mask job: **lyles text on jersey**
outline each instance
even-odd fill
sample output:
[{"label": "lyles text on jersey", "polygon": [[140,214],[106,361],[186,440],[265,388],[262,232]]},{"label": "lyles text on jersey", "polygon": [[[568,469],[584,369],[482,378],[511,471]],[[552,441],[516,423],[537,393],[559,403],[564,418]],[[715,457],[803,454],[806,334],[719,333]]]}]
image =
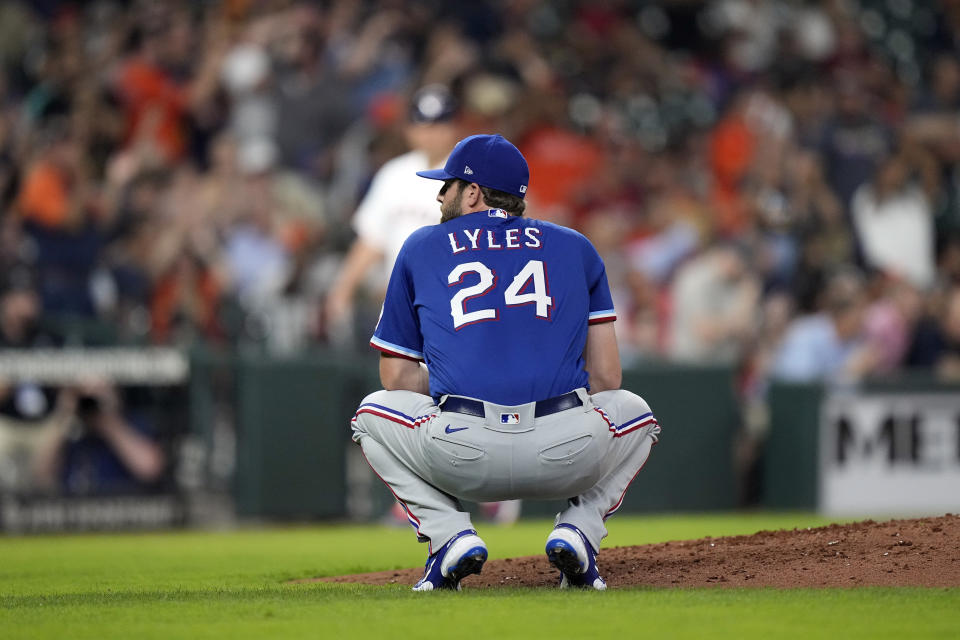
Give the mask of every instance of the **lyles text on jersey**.
[{"label": "lyles text on jersey", "polygon": [[467,251],[484,250],[519,249],[524,248],[538,249],[542,248],[541,230],[534,227],[528,227],[522,230],[518,228],[498,229],[465,229],[447,233],[453,255]]}]

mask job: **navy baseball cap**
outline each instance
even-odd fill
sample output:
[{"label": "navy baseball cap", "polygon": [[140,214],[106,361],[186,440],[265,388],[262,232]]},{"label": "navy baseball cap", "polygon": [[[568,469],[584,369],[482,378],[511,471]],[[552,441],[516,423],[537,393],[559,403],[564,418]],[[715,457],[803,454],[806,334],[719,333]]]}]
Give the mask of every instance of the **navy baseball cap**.
[{"label": "navy baseball cap", "polygon": [[456,114],[458,105],[456,100],[448,89],[442,85],[434,84],[419,89],[414,95],[411,101],[409,117],[413,123],[433,123],[450,121]]},{"label": "navy baseball cap", "polygon": [[529,180],[529,170],[527,162],[521,153],[515,146],[500,135],[481,135],[470,136],[460,141],[453,149],[443,169],[418,171],[417,175],[426,178],[445,181],[456,178],[524,198]]}]

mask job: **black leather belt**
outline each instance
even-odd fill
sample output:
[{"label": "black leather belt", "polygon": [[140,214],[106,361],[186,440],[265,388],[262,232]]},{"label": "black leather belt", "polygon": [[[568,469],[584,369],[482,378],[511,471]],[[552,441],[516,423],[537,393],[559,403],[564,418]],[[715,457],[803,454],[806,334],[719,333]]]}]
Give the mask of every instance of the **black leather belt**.
[{"label": "black leather belt", "polygon": [[[574,391],[559,396],[536,402],[534,417],[538,418],[546,416],[579,406],[583,404],[578,394]],[[485,417],[484,403],[473,399],[456,396],[448,396],[438,405],[443,411],[459,413],[479,417]]]}]

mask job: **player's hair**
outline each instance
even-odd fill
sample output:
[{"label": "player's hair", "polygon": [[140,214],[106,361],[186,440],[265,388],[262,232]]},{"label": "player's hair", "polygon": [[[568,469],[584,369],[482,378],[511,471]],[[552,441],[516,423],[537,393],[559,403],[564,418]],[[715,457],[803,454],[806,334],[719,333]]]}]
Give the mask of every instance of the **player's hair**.
[{"label": "player's hair", "polygon": [[[512,216],[521,217],[525,210],[525,201],[518,197],[508,193],[480,185],[479,185],[484,201],[489,207],[502,209]],[[470,182],[459,178],[454,178],[449,181],[449,186],[445,186],[441,193],[445,191],[449,188],[456,188],[458,192],[470,184]]]},{"label": "player's hair", "polygon": [[480,185],[480,189],[486,204],[492,208],[499,208],[514,216],[521,217],[525,210],[525,201],[518,197],[508,193]]}]

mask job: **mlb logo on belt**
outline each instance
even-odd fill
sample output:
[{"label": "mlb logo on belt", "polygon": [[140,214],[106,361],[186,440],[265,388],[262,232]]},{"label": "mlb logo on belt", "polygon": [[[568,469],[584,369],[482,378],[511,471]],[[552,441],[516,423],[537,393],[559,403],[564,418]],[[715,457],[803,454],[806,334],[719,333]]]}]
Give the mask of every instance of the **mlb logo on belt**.
[{"label": "mlb logo on belt", "polygon": [[520,417],[518,413],[501,413],[500,418],[501,424],[519,424],[520,420]]}]

